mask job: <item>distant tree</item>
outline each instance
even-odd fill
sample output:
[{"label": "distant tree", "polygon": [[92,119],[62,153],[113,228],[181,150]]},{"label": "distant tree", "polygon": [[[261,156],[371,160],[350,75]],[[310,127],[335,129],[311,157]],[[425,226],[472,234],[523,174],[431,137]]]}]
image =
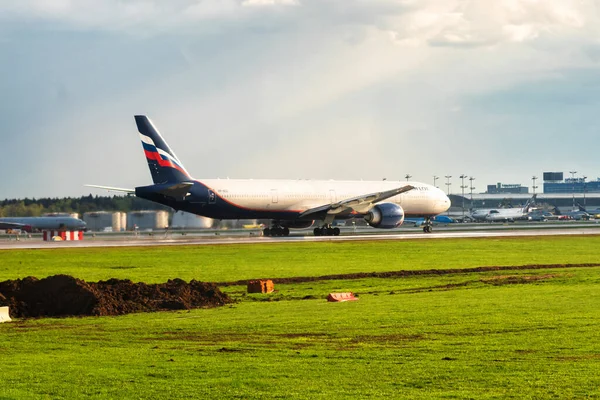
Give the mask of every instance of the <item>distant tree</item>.
[{"label": "distant tree", "polygon": [[100,211],[118,211],[125,212],[143,210],[170,210],[170,208],[133,196],[93,196],[92,194],[78,198],[65,198],[15,199],[7,199],[0,201],[0,217],[38,216],[47,213],[79,213],[80,216],[87,212]]}]

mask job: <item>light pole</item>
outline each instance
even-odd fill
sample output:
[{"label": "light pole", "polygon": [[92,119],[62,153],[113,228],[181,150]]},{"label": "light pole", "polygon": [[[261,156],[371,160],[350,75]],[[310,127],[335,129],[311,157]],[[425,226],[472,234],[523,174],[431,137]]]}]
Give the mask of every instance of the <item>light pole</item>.
[{"label": "light pole", "polygon": [[462,174],[458,177],[461,178],[461,184],[462,202],[462,210],[463,222],[464,220],[465,215],[464,202],[465,198],[464,197],[464,189],[468,187],[464,185],[464,180],[468,177],[464,174]]},{"label": "light pole", "polygon": [[532,180],[533,184],[532,185],[533,195],[537,194],[536,193],[536,188],[539,187],[535,185],[535,181],[539,178],[536,176],[532,176]]},{"label": "light pole", "polygon": [[450,178],[453,176],[447,175],[445,177],[447,180],[446,184],[447,188],[447,193],[449,196],[450,192],[450,187],[451,183],[450,182]]},{"label": "light pole", "polygon": [[587,176],[583,176],[583,207],[585,210],[586,206],[586,182]]},{"label": "light pole", "polygon": [[471,176],[470,178],[469,176],[470,186],[470,193],[471,203],[471,207],[473,207],[473,199],[472,194],[473,196],[473,191],[475,188],[473,186],[473,180],[475,180],[475,178]]},{"label": "light pole", "polygon": [[407,182],[412,176],[410,174],[406,174],[405,177]]},{"label": "light pole", "polygon": [[439,177],[435,175],[433,175],[433,186],[436,187],[437,187],[436,185],[436,181]]},{"label": "light pole", "polygon": [[573,191],[572,196],[572,204],[573,202],[572,208],[574,211],[575,207],[575,179],[574,177],[577,172],[578,171],[569,171],[572,177],[572,181],[573,187],[572,185]]}]

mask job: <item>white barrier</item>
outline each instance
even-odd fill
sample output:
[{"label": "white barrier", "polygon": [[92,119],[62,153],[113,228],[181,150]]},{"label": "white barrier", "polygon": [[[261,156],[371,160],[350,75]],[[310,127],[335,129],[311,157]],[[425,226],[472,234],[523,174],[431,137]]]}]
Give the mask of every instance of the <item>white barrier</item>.
[{"label": "white barrier", "polygon": [[59,240],[72,241],[83,240],[83,231],[67,231],[47,230],[43,230],[43,241]]},{"label": "white barrier", "polygon": [[10,322],[11,320],[11,319],[9,315],[9,307],[5,306],[6,307],[0,307],[0,323],[6,322]]}]

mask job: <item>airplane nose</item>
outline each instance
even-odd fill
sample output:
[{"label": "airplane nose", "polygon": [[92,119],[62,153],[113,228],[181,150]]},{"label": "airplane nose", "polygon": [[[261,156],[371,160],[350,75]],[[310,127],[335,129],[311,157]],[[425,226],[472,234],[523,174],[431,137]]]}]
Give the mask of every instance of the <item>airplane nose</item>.
[{"label": "airplane nose", "polygon": [[435,204],[434,207],[435,211],[437,214],[442,213],[446,211],[450,208],[451,203],[449,198],[442,191],[440,198]]}]

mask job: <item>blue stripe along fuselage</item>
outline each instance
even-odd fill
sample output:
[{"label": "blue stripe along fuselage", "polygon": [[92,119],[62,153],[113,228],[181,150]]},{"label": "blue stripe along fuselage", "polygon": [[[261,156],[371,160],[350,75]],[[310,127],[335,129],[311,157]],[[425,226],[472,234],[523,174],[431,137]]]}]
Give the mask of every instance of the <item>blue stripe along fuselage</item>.
[{"label": "blue stripe along fuselage", "polygon": [[[176,198],[159,193],[177,184],[173,183],[159,184],[134,188],[136,196],[142,198],[168,206],[176,210],[180,210],[215,219],[253,219],[298,220],[300,212],[296,211],[273,210],[263,209],[252,209],[243,207],[232,203],[224,199],[218,194],[200,182],[194,181],[192,186],[189,190],[189,195],[184,198]],[[315,217],[306,219],[311,221]]]}]

